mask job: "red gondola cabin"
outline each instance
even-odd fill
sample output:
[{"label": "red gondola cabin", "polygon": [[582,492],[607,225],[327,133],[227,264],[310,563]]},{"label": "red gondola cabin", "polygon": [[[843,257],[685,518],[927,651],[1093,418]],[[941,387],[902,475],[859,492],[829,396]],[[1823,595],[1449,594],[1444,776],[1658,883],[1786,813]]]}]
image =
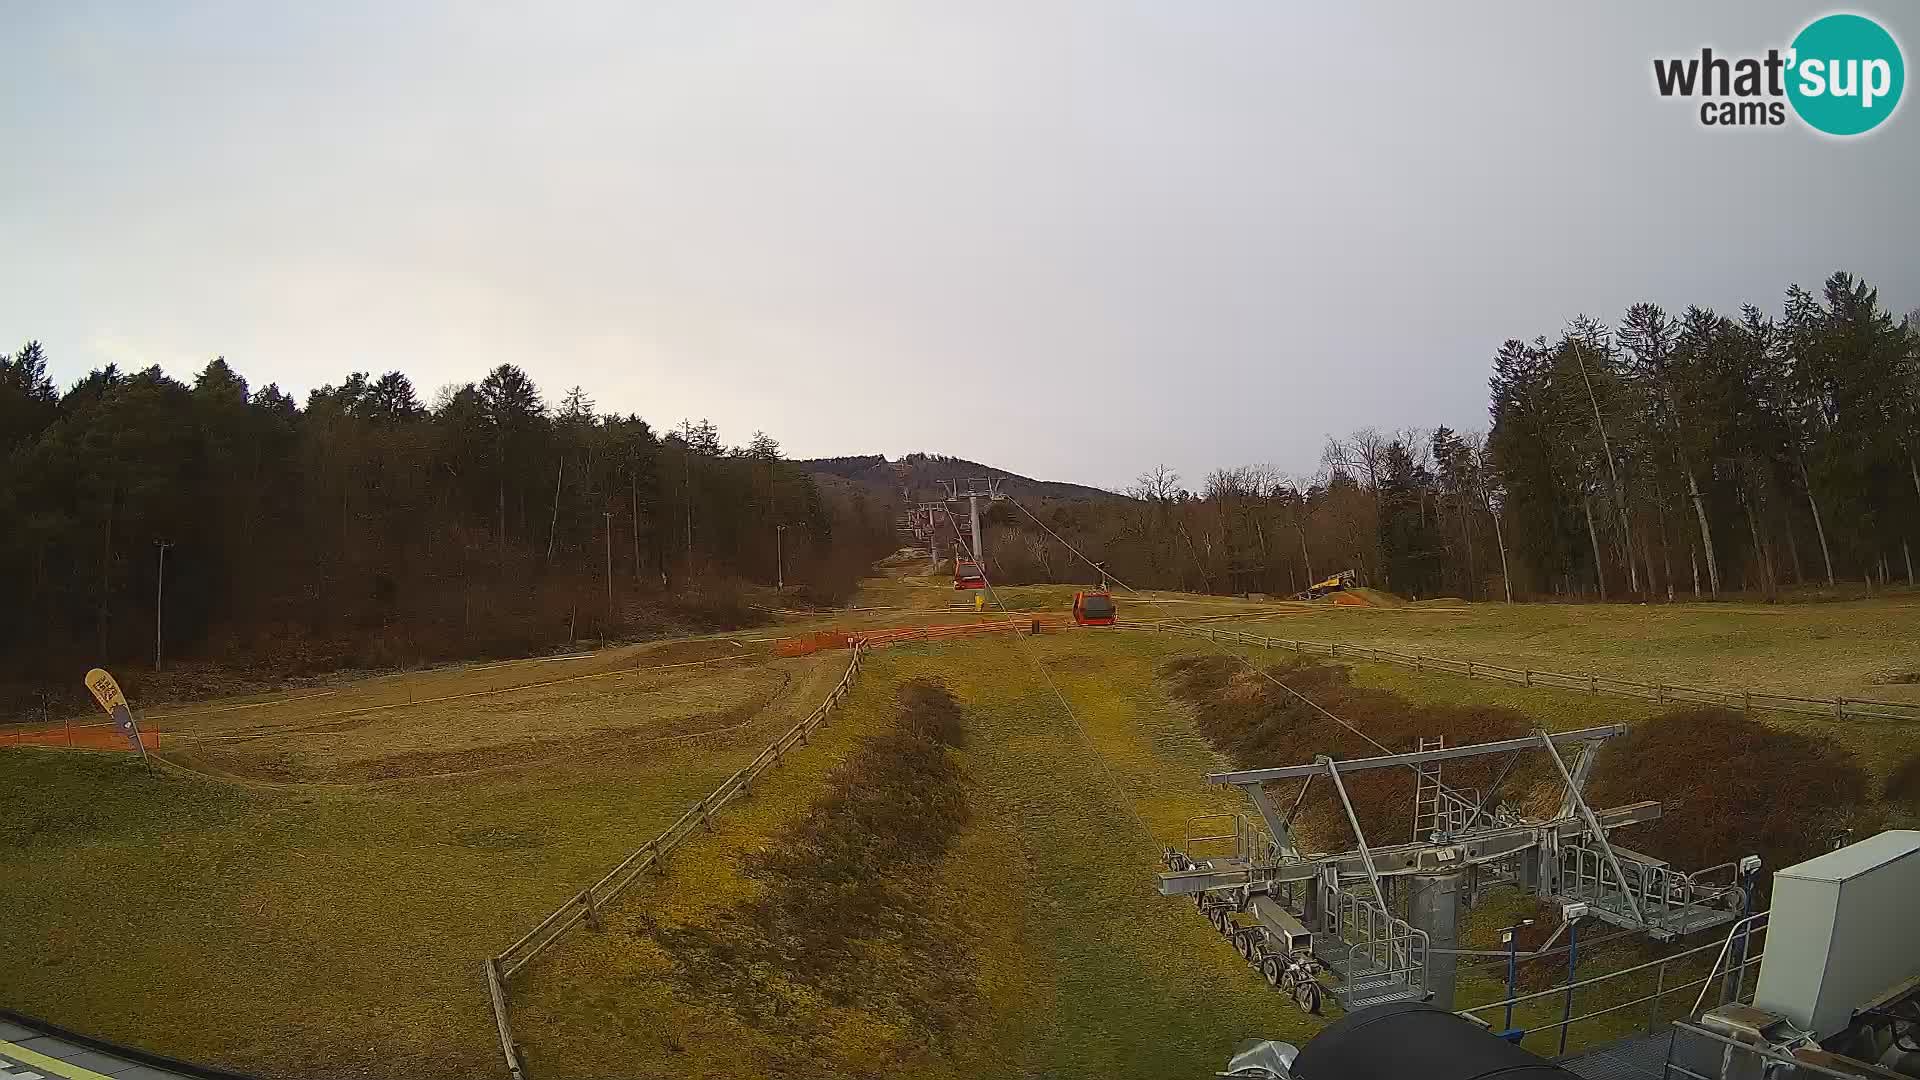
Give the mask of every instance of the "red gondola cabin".
[{"label": "red gondola cabin", "polygon": [[970,560],[956,560],[954,567],[953,588],[959,590],[983,589],[987,583],[978,563]]},{"label": "red gondola cabin", "polygon": [[1076,592],[1074,596],[1073,617],[1076,624],[1083,626],[1110,626],[1116,623],[1116,610],[1110,594],[1106,592]]}]

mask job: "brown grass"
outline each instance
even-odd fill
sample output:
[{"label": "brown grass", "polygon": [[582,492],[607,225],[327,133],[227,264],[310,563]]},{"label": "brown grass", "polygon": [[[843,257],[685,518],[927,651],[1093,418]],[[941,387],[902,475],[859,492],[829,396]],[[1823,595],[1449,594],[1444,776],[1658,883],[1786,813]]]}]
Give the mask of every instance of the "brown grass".
[{"label": "brown grass", "polygon": [[1882,797],[1885,801],[1911,813],[1920,813],[1920,753],[1916,753],[1898,764],[1884,783]]},{"label": "brown grass", "polygon": [[1838,838],[1871,825],[1867,775],[1851,753],[1829,739],[1769,726],[1733,712],[1703,708],[1674,710],[1637,725],[1604,748],[1588,794],[1597,803],[1644,798],[1661,799],[1665,811],[1660,821],[1620,830],[1622,842],[1690,870],[1757,853],[1769,869],[1779,869],[1831,849]]},{"label": "brown grass", "polygon": [[[1621,830],[1621,841],[1690,871],[1754,853],[1775,869],[1830,849],[1837,838],[1877,827],[1880,813],[1868,803],[1868,776],[1851,752],[1827,738],[1773,727],[1725,710],[1689,708],[1654,715],[1606,745],[1586,795],[1597,808],[1656,798],[1665,806],[1662,820]],[[1242,769],[1306,763],[1319,753],[1347,759],[1382,752],[1227,655],[1175,657],[1160,669],[1178,697],[1194,705],[1200,730]],[[1394,751],[1410,748],[1419,736],[1445,735],[1450,746],[1525,735],[1537,724],[1520,712],[1496,706],[1415,704],[1390,691],[1350,686],[1345,667],[1305,661],[1269,667],[1266,672]],[[1408,769],[1390,769],[1354,774],[1345,781],[1370,842],[1391,842],[1408,835],[1413,777]],[[1537,814],[1559,797],[1559,782],[1542,754],[1528,752],[1518,760],[1502,788],[1503,797]],[[1300,818],[1306,839],[1329,848],[1346,847],[1351,831],[1337,802],[1317,785]],[[1505,761],[1491,758],[1446,764],[1445,781],[1454,789],[1485,787]],[[1289,805],[1299,786],[1276,784],[1276,796]]]},{"label": "brown grass", "polygon": [[967,942],[930,912],[923,896],[928,880],[970,819],[969,785],[953,753],[964,741],[961,711],[951,691],[928,681],[913,681],[900,688],[893,728],[865,739],[803,816],[780,830],[766,847],[742,858],[741,874],[758,888],[701,925],[644,924],[670,960],[683,994],[700,997],[779,1040],[787,1060],[765,1063],[769,1072],[784,1075],[838,1075],[843,1067],[833,1013],[845,1009],[891,1020],[897,1043],[882,1058],[904,1064],[929,1048],[945,1054],[959,1023],[979,1005]]},{"label": "brown grass", "polygon": [[[1264,677],[1271,676],[1329,712],[1360,729],[1393,752],[1414,748],[1419,737],[1444,736],[1450,746],[1525,735],[1535,726],[1522,713],[1493,705],[1416,705],[1388,691],[1350,685],[1345,667],[1305,660],[1273,665],[1263,675],[1230,655],[1180,656],[1161,666],[1161,677],[1170,681],[1175,696],[1193,705],[1200,731],[1241,769],[1308,763],[1321,753],[1340,759],[1378,755],[1381,749],[1326,717]],[[1410,769],[1383,769],[1353,774],[1344,781],[1370,843],[1396,842],[1410,835],[1413,775]],[[1303,807],[1300,830],[1309,841],[1335,850],[1348,845],[1351,831],[1340,805],[1321,779]],[[1533,754],[1519,759],[1502,788],[1507,799],[1527,799],[1548,779],[1550,767]],[[1444,780],[1455,789],[1490,786],[1504,762],[1497,758],[1448,763]],[[1276,797],[1290,804],[1298,790],[1298,784],[1276,785]]]}]

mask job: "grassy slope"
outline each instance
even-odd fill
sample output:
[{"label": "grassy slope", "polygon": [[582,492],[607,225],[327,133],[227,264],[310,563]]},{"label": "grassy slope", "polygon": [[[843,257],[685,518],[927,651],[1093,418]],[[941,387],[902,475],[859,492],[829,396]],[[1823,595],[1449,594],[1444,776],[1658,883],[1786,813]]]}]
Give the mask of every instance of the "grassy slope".
[{"label": "grassy slope", "polygon": [[[796,1075],[911,1072],[931,1076],[1200,1076],[1221,1065],[1236,1042],[1252,1036],[1302,1037],[1311,1027],[1264,984],[1185,903],[1158,897],[1151,888],[1163,839],[1184,833],[1186,818],[1231,806],[1231,799],[1197,782],[1218,761],[1153,683],[1161,643],[1131,636],[1052,635],[1030,643],[1075,709],[1085,740],[1013,641],[887,650],[871,659],[840,725],[842,734],[876,728],[901,681],[918,676],[939,677],[958,694],[970,718],[966,765],[976,784],[976,822],[927,894],[929,903],[958,914],[975,930],[972,963],[989,1008],[972,1022],[970,1051],[905,1060],[868,1018],[839,1016],[823,1006],[819,1020],[837,1031],[843,1060],[798,1067]],[[736,1016],[692,1013],[670,993],[663,957],[637,929],[642,918],[694,923],[742,887],[735,860],[801,803],[804,785],[783,783],[750,811],[690,848],[672,876],[630,896],[603,935],[574,938],[542,966],[516,1000],[516,1030],[544,1074],[560,1077],[592,1077],[620,1067],[635,1076],[730,1077],[751,1062],[770,1071],[782,1053]]]},{"label": "grassy slope", "polygon": [[1520,667],[1608,674],[1641,680],[1823,696],[1836,694],[1920,702],[1920,683],[1891,683],[1886,680],[1905,674],[1920,676],[1920,607],[1909,594],[1886,599],[1811,604],[1539,605],[1471,604],[1461,610],[1420,608],[1366,609],[1315,605],[1280,616],[1245,621],[1248,631],[1282,637],[1350,642],[1457,658],[1508,661]]},{"label": "grassy slope", "polygon": [[[1489,704],[1509,707],[1534,717],[1551,730],[1640,721],[1666,710],[1652,702],[1552,688],[1530,688],[1492,680],[1342,659],[1357,684],[1390,690],[1417,702],[1436,704]],[[1910,724],[1856,719],[1839,720],[1763,712],[1756,714],[1770,725],[1832,739],[1857,755],[1877,786],[1902,761],[1920,751],[1920,730]],[[1310,631],[1296,621],[1275,625],[1259,620],[1236,620],[1230,625],[1251,633],[1276,637],[1345,641],[1461,658],[1490,658],[1497,654],[1476,649],[1476,644],[1510,639],[1521,632],[1509,623],[1477,635],[1416,637],[1402,628],[1398,637],[1374,636],[1325,624]],[[1768,624],[1755,627],[1734,613],[1717,613],[1724,636],[1747,641],[1749,651],[1770,651],[1770,663],[1783,671],[1822,664],[1804,653],[1811,634],[1791,633],[1766,646],[1761,633]],[[1672,671],[1661,650],[1677,650],[1697,658],[1699,674],[1693,677],[1694,685],[1740,685],[1707,677],[1710,673],[1739,671],[1691,645],[1670,644],[1675,628],[1663,625],[1647,637],[1661,644],[1632,643],[1612,646],[1612,653],[1629,652]],[[1527,656],[1531,666],[1565,671],[1612,670],[1627,674],[1639,660],[1614,664],[1579,635],[1570,635],[1566,647]],[[1867,665],[1900,662],[1903,636],[1915,633],[1903,622],[1884,644],[1870,649],[1856,640],[1853,650],[1868,655]],[[1875,696],[1896,700],[1913,697],[1915,686],[1874,686]],[[1191,641],[1189,648],[1205,644],[1214,651],[1236,651],[1258,660],[1264,651]],[[1507,618],[1523,623],[1542,616],[1516,613]],[[1920,647],[1905,656],[1920,663]],[[1881,624],[1878,616],[1864,620],[1869,626]]]},{"label": "grassy slope", "polygon": [[841,657],[799,663],[792,701],[726,745],[665,744],[452,781],[408,781],[368,788],[291,789],[225,784],[169,770],[149,776],[119,755],[22,750],[0,751],[0,947],[0,1003],[85,1031],[181,1057],[235,1066],[270,1076],[467,1077],[496,1067],[479,964],[749,759],[785,723],[823,697],[838,676]]},{"label": "grassy slope", "polygon": [[[149,779],[118,757],[0,750],[0,951],[0,1003],[173,1054],[289,1076],[473,1075],[497,1069],[477,964],[730,772],[766,740],[758,727],[722,751],[665,748],[499,773],[457,784],[405,781],[368,789],[234,787],[168,773]],[[1217,1068],[1234,1041],[1254,1035],[1301,1038],[1308,1030],[1184,904],[1151,894],[1158,842],[1182,835],[1186,816],[1234,806],[1197,779],[1217,762],[1151,677],[1158,659],[1201,644],[1118,632],[1047,636],[1035,642],[1148,832],[1116,809],[1107,775],[1090,765],[1073,727],[1011,641],[978,642],[880,653],[839,731],[849,737],[899,678],[942,673],[970,708],[978,737],[967,755],[986,810],[951,858],[933,899],[975,920],[980,982],[993,1005],[981,1022],[981,1072],[1005,1075],[1187,1073]],[[1657,669],[1669,680],[1819,689],[1914,663],[1912,611],[1885,601],[1786,608],[1474,608],[1468,613],[1310,609],[1248,625],[1255,632],[1385,644],[1461,656],[1521,658],[1540,668]],[[520,991],[515,1015],[538,1066],[588,1076],[593,1062],[569,1055],[567,1033],[626,1031],[608,1044],[681,1075],[752,1066],[751,1038],[676,1037],[677,1030],[728,1032],[727,1017],[680,1016],[648,990],[645,964],[580,934]],[[688,918],[729,886],[731,857],[805,800],[838,751],[828,742],[726,825],[687,854],[692,874],[636,890],[618,918],[640,911]],[[1358,664],[1355,679],[1426,700],[1479,700],[1515,705],[1557,728],[1647,715],[1643,704]],[[593,670],[616,660],[563,661],[503,677],[498,668],[454,669],[352,685],[375,700]],[[1855,729],[1836,732],[1878,771],[1915,746],[1907,734]],[[941,614],[950,590],[889,581],[874,599],[904,599]],[[805,708],[838,676],[832,653],[792,688],[789,705]],[[1248,609],[1245,604],[1152,605],[1122,601],[1123,619]],[[1063,610],[1071,588],[1007,590],[1008,603]],[[210,729],[268,724],[279,706],[202,718]],[[1462,984],[1462,1001],[1496,997],[1499,980]],[[283,721],[325,710],[311,702],[284,708]],[[1876,686],[1875,697],[1913,694],[1915,687]]]}]

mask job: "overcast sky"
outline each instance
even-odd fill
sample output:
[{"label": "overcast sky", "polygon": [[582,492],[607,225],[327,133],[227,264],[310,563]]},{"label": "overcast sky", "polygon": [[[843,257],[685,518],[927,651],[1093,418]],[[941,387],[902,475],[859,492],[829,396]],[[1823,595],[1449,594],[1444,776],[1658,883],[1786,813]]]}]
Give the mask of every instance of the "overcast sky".
[{"label": "overcast sky", "polygon": [[[530,370],[552,402],[578,382],[607,410],[635,411],[662,428],[705,415],[734,443],[764,428],[794,456],[926,450],[967,456],[1030,475],[1117,487],[1163,460],[1195,482],[1215,465],[1259,462],[1310,472],[1325,434],[1360,426],[1484,427],[1489,357],[1504,338],[1550,334],[1583,310],[1613,323],[1629,302],[1778,305],[1784,286],[1855,269],[1899,312],[1920,304],[1920,122],[1912,101],[1870,137],[1841,142],[1799,127],[1708,130],[1690,104],[1655,96],[1651,57],[1782,47],[1824,5],[1632,4],[976,3],[618,3],[609,5],[44,3],[0,0],[0,349],[39,337],[62,384],[107,361],[188,376],[221,353],[253,382],[305,392],[354,370],[404,369],[425,396],[509,360]],[[1916,60],[1920,8],[1884,2],[1851,9],[1880,18]]]}]

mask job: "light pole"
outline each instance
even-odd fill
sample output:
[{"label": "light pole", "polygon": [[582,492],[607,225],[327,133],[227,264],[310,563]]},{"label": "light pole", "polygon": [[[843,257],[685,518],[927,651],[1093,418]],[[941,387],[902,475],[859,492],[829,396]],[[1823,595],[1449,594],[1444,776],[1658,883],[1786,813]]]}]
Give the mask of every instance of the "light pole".
[{"label": "light pole", "polygon": [[615,614],[614,593],[611,552],[611,544],[612,532],[611,523],[612,511],[602,511],[605,520],[606,572],[608,607],[608,630],[604,637],[611,637]]},{"label": "light pole", "polygon": [[1500,941],[1508,947],[1507,986],[1504,1030],[1501,1034],[1517,1044],[1520,1040],[1513,1035],[1513,999],[1516,995],[1517,971],[1517,929],[1534,925],[1534,920],[1526,919],[1517,924],[1504,928],[1500,932]]},{"label": "light pole", "polygon": [[776,591],[783,590],[784,586],[784,569],[783,536],[788,527],[784,524],[776,524],[776,560],[777,564],[776,581]]},{"label": "light pole", "polygon": [[157,550],[158,568],[156,583],[155,645],[155,671],[160,672],[162,665],[162,616],[164,593],[164,577],[165,551],[172,546],[170,542],[157,538],[154,542]]}]

